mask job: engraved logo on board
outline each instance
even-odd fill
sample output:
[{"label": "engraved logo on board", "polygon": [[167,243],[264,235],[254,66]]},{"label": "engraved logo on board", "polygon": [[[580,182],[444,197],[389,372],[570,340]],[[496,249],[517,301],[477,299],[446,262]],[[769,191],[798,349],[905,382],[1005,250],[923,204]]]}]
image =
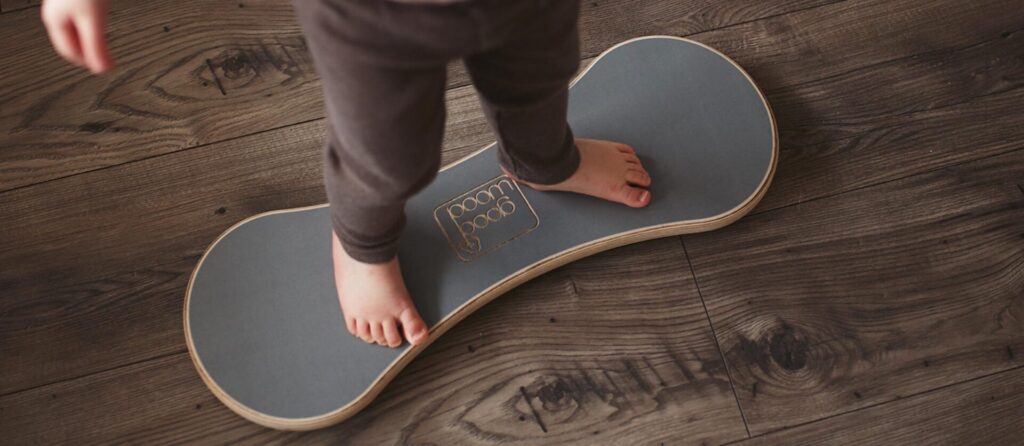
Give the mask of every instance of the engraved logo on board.
[{"label": "engraved logo on board", "polygon": [[539,226],[539,218],[516,182],[506,175],[501,175],[441,205],[434,210],[434,218],[447,239],[451,248],[460,260],[468,262],[485,254],[496,250],[511,241],[526,234]]}]

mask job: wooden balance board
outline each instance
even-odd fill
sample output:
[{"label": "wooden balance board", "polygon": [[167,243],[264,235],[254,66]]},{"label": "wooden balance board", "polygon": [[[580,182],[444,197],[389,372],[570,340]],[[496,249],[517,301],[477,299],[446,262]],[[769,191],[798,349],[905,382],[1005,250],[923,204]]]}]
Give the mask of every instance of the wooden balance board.
[{"label": "wooden balance board", "polygon": [[654,238],[712,230],[727,225],[750,211],[763,196],[773,175],[777,157],[777,132],[769,105],[750,77],[726,56],[702,44],[681,38],[655,36],[626,41],[604,52],[572,84],[569,102],[569,121],[576,136],[621,141],[634,147],[653,178],[651,204],[642,210],[575,194],[537,191],[518,185],[500,172],[494,143],[442,170],[433,183],[407,203],[407,225],[400,243],[400,261],[407,286],[431,333],[424,346],[393,349],[367,343],[347,332],[332,277],[330,218],[326,205],[270,212],[250,217],[227,230],[208,248],[192,275],[185,299],[184,328],[191,357],[204,382],[225,405],[247,419],[275,429],[304,430],[325,427],[348,418],[366,406],[424,347],[477,309],[521,283],[571,261],[615,247]]}]

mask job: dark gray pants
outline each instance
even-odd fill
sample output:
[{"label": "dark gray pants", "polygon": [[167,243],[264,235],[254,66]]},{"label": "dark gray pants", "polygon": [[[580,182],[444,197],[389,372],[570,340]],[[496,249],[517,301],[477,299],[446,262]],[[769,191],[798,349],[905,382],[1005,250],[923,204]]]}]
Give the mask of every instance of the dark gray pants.
[{"label": "dark gray pants", "polygon": [[483,110],[499,141],[499,163],[522,180],[548,185],[567,179],[579,165],[579,155],[566,120],[568,84],[579,66],[579,48],[577,26],[578,0],[474,0],[449,4],[412,4],[375,0],[294,0],[294,6],[324,86],[329,130],[324,173],[333,226],[348,255],[363,262],[383,262],[395,257],[397,242],[405,222],[404,203],[433,179],[439,167],[445,116],[446,63],[462,58],[481,99]]}]

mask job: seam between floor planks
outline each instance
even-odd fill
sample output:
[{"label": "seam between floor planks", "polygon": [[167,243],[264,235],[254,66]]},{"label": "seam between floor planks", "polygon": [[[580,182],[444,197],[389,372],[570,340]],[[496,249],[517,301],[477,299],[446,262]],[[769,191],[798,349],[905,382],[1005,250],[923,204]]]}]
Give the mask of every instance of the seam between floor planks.
[{"label": "seam between floor planks", "polygon": [[11,392],[0,394],[0,399],[17,395],[21,393],[33,391],[48,387],[91,377],[98,374],[109,373],[128,367],[133,367],[153,361],[158,361],[173,356],[183,354],[188,354],[187,348],[161,354],[148,358],[96,371],[81,375],[74,376],[69,378],[37,385]]},{"label": "seam between floor planks", "polygon": [[684,236],[675,236],[682,248],[688,270],[693,279],[694,284],[705,316],[717,351],[724,367],[728,378],[730,382],[730,388],[734,397],[737,409],[741,416],[748,439],[751,438],[751,433],[748,420],[743,410],[733,377],[731,369],[723,351],[716,331],[705,301],[696,272],[690,259],[689,253],[686,247]]}]

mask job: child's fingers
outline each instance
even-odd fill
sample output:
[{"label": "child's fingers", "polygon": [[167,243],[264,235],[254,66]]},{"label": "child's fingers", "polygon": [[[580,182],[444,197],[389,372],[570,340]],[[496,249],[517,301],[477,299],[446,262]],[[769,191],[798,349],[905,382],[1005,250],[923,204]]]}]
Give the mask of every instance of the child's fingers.
[{"label": "child's fingers", "polygon": [[113,63],[107,48],[106,33],[106,11],[90,11],[79,17],[76,23],[82,48],[83,58],[87,67],[96,74],[106,71],[112,67]]},{"label": "child's fingers", "polygon": [[73,22],[69,18],[65,18],[55,23],[49,22],[45,25],[50,39],[59,55],[71,62],[80,65],[84,65],[78,34]]}]

